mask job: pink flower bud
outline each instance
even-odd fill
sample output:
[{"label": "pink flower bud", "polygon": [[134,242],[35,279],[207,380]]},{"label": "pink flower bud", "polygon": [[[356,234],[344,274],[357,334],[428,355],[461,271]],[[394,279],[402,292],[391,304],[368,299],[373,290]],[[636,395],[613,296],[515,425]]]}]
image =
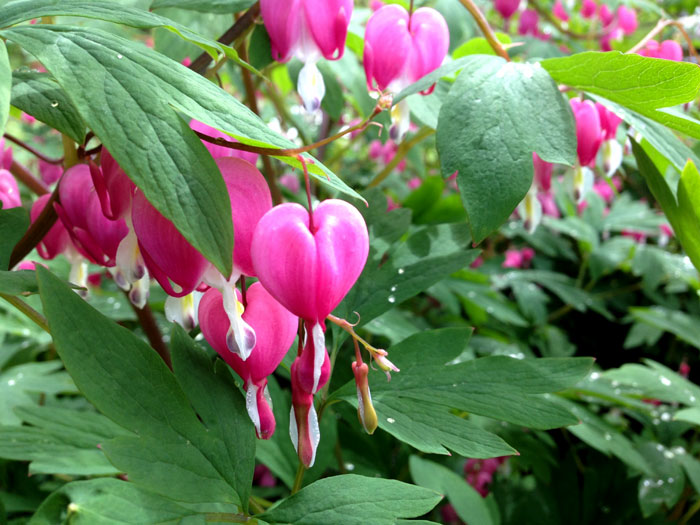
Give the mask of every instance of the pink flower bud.
[{"label": "pink flower bud", "polygon": [[601,20],[603,26],[607,26],[614,21],[614,15],[610,9],[605,3],[600,5],[598,12],[599,19]]},{"label": "pink flower bud", "polygon": [[308,393],[295,385],[294,363],[292,366],[292,411],[290,417],[290,437],[300,460],[306,468],[310,468],[315,462],[316,451],[320,440],[320,432],[317,414],[313,402],[313,394]]},{"label": "pink flower bud", "polygon": [[11,147],[5,148],[5,142],[4,138],[0,137],[0,169],[9,170],[12,164],[13,159],[13,155]]},{"label": "pink flower bud", "polygon": [[603,134],[601,129],[600,118],[595,106],[591,101],[581,101],[577,99],[571,99],[570,102],[576,121],[577,143],[577,150],[580,166],[587,166],[594,161],[603,139]]},{"label": "pink flower bud", "polygon": [[556,1],[553,7],[553,15],[562,21],[565,22],[569,20],[569,15],[563,5],[561,0],[556,0]]},{"label": "pink flower bud", "polygon": [[518,33],[521,35],[529,35],[536,36],[540,30],[538,30],[539,16],[535,10],[527,9],[520,14],[518,29]]},{"label": "pink flower bud", "polygon": [[419,8],[410,16],[404,8],[394,3],[383,7],[372,14],[367,24],[365,33],[364,64],[368,88],[382,91],[386,89],[397,92],[439,67],[446,56],[449,45],[449,31],[445,20],[439,12],[431,8]]},{"label": "pink flower bud", "polygon": [[551,187],[551,179],[554,165],[541,159],[536,153],[533,153],[534,180],[539,190],[543,192],[548,192]]},{"label": "pink flower bud", "polygon": [[561,216],[559,209],[556,204],[554,197],[551,192],[547,192],[538,194],[538,199],[540,202],[543,214],[557,218]]},{"label": "pink flower bud", "polygon": [[524,264],[524,259],[522,253],[518,250],[512,249],[514,250],[507,250],[505,253],[505,259],[501,266],[504,268],[522,268]]},{"label": "pink flower bud", "polygon": [[4,169],[0,169],[0,202],[2,205],[2,209],[7,209],[21,206],[21,202],[19,190],[17,183],[13,175],[8,171]]},{"label": "pink flower bud", "polygon": [[680,44],[673,40],[666,40],[661,43],[658,57],[663,59],[675,61],[683,61],[683,50]]},{"label": "pink flower bud", "polygon": [[54,205],[58,215],[69,234],[77,250],[85,257],[93,263],[109,267],[114,266],[118,247],[121,241],[128,234],[128,229],[123,219],[113,221],[104,216],[92,179],[88,165],[84,164],[79,164],[67,170],[63,175],[59,184],[59,203]]},{"label": "pink flower bud", "polygon": [[211,288],[204,294],[199,306],[199,321],[204,337],[227,363],[234,369],[244,382],[244,387],[247,393],[246,400],[248,412],[255,426],[258,437],[265,440],[271,437],[275,428],[275,422],[269,402],[265,394],[267,378],[278,366],[294,341],[297,327],[297,319],[277,302],[259,283],[255,283],[247,289],[245,309],[242,315],[243,320],[255,330],[256,336],[255,349],[245,361],[229,350],[227,339],[230,324],[228,315],[224,309],[223,295],[218,290]]},{"label": "pink flower bud", "polygon": [[592,18],[595,14],[597,10],[597,5],[595,0],[583,0],[581,9],[580,13],[583,18],[588,19]]},{"label": "pink flower bud", "polygon": [[369,366],[365,363],[359,363],[355,361],[352,364],[352,368],[355,378],[358,400],[358,418],[364,429],[370,435],[374,433],[378,425],[378,421],[376,413],[372,403],[368,380]]},{"label": "pink flower bud", "polygon": [[621,118],[611,111],[610,111],[602,104],[597,101],[595,105],[598,112],[601,128],[603,135],[603,140],[611,140],[616,138],[617,133],[617,129],[622,120]]},{"label": "pink flower bud", "polygon": [[59,164],[52,164],[45,161],[39,158],[39,173],[42,179],[46,184],[50,185],[58,181],[63,172],[63,167]]},{"label": "pink flower bud", "polygon": [[625,35],[631,35],[637,30],[638,24],[636,11],[632,8],[629,8],[623,5],[619,5],[617,12],[618,25]]},{"label": "pink flower bud", "polygon": [[520,0],[494,0],[494,5],[495,9],[499,12],[504,19],[509,19],[517,10],[520,4]]},{"label": "pink flower bud", "polygon": [[[50,260],[54,258],[65,250],[71,242],[68,233],[60,220],[57,220],[48,232],[37,246],[37,253],[44,259]],[[41,196],[33,203],[30,214],[31,221],[34,222],[43,210],[50,198],[49,193]]]}]

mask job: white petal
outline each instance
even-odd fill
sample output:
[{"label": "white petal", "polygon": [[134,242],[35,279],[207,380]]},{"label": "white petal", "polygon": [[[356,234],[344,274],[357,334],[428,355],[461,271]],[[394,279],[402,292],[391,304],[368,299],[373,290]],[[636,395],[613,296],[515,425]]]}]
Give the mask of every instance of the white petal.
[{"label": "white petal", "polygon": [[408,105],[407,99],[403,99],[391,108],[391,116],[392,124],[390,130],[390,135],[393,140],[398,142],[401,141],[408,131],[410,127],[410,109]]},{"label": "white petal", "polygon": [[260,426],[260,417],[257,402],[257,396],[258,386],[251,383],[246,390],[246,408],[249,416],[255,427],[257,436],[260,436],[261,429]]},{"label": "white petal", "polygon": [[256,342],[256,335],[254,329],[242,319],[241,313],[243,309],[242,305],[238,300],[234,285],[230,282],[223,289],[224,308],[230,321],[230,327],[226,337],[227,345],[231,351],[237,354],[244,361],[249,357],[255,346]]},{"label": "white petal", "polygon": [[320,109],[322,100],[325,94],[325,86],[321,72],[318,69],[315,62],[307,62],[302,68],[299,73],[297,85],[297,90],[304,104],[305,109],[309,112],[314,112]]},{"label": "white petal", "polygon": [[313,326],[312,331],[314,358],[314,365],[313,376],[314,380],[312,394],[317,392],[323,365],[325,360],[326,353],[325,342],[325,334],[321,325],[317,323]]},{"label": "white petal", "polygon": [[611,177],[618,169],[622,163],[623,155],[623,149],[619,142],[615,140],[608,140],[603,145],[603,153],[604,165],[607,177]]}]

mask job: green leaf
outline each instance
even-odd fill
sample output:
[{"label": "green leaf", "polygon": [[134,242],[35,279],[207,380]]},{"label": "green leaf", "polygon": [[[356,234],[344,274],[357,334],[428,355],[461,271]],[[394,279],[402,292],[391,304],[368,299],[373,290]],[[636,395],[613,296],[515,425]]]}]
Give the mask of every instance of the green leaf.
[{"label": "green leaf", "polygon": [[646,110],[664,108],[695,100],[700,93],[700,69],[694,64],[649,58],[634,54],[625,54],[618,52],[594,52],[590,51],[560,58],[545,59],[541,63],[542,67],[548,71],[554,80],[576,89],[599,95],[642,113]]},{"label": "green leaf", "polygon": [[[227,481],[235,473],[225,472],[230,466],[221,450],[221,446],[199,421],[178,383],[156,352],[128,330],[106,319],[45,269],[40,267],[37,275],[44,308],[57,351],[81,392],[105,415],[123,427],[138,434],[138,438],[120,437],[105,444],[103,449],[115,466],[127,472],[134,482],[142,482],[155,490],[185,501],[197,500],[211,503],[213,498],[226,502],[236,502],[237,495]],[[180,481],[171,487],[167,476],[174,476]]]},{"label": "green leaf", "polygon": [[434,491],[393,480],[380,479],[348,474],[322,479],[304,488],[297,493],[287,498],[260,516],[260,518],[275,523],[283,523],[291,525],[365,525],[369,523],[376,525],[394,525],[396,519],[417,517],[427,513],[441,500],[441,496]]},{"label": "green leaf", "polygon": [[12,97],[12,105],[43,122],[53,128],[67,135],[78,143],[82,143],[85,137],[86,126],[75,107],[56,81],[48,74],[36,72],[15,72],[13,76]]},{"label": "green leaf", "polygon": [[18,295],[27,292],[36,293],[38,289],[34,271],[25,270],[17,271],[8,271],[0,270],[0,293],[3,293],[11,295]]},{"label": "green leaf", "polygon": [[460,476],[442,465],[412,455],[408,461],[412,479],[419,485],[436,491],[445,495],[461,519],[466,523],[473,523],[483,525],[492,525],[496,524],[483,497]]},{"label": "green leaf", "polygon": [[146,525],[186,523],[186,518],[197,514],[197,512],[184,507],[165,497],[154,494],[131,483],[111,478],[104,478],[85,481],[74,481],[63,486],[49,496],[41,505],[31,520],[33,525],[53,525],[57,523],[63,523],[67,515],[72,525],[113,525],[117,523],[137,523]]},{"label": "green leaf", "polygon": [[696,425],[700,425],[700,408],[693,407],[679,410],[674,414],[673,419],[676,421],[682,421],[690,423]]},{"label": "green leaf", "polygon": [[11,91],[12,83],[12,73],[6,46],[3,41],[0,45],[0,137],[4,132],[6,123],[9,117]]},{"label": "green leaf", "polygon": [[454,74],[455,72],[460,71],[466,67],[472,67],[480,61],[479,57],[466,56],[447,63],[424,76],[416,82],[406,87],[393,98],[394,104],[411,95],[416,94],[427,89],[444,77],[448,77]]},{"label": "green leaf", "polygon": [[34,405],[38,404],[40,394],[47,396],[53,396],[63,393],[73,393],[77,391],[70,377],[64,371],[60,371],[62,363],[57,360],[42,362],[30,363],[14,366],[0,373],[0,424],[7,425],[21,425],[21,420],[15,412],[15,407]]},{"label": "green leaf", "polygon": [[171,7],[195,11],[224,14],[230,14],[238,12],[248,8],[254,4],[256,0],[154,0],[149,9],[155,9]]},{"label": "green leaf", "polygon": [[681,496],[685,483],[682,466],[675,460],[674,453],[666,454],[668,451],[664,446],[650,442],[646,442],[637,448],[652,469],[652,475],[641,477],[638,487],[639,502],[644,516],[649,517],[665,504],[668,508],[672,508]]},{"label": "green leaf", "polygon": [[659,363],[647,359],[643,361],[647,366],[634,363],[626,364],[619,368],[606,371],[603,376],[619,383],[632,386],[639,395],[651,399],[657,399],[668,402],[678,402],[693,406],[700,406],[700,388],[696,385]]},{"label": "green leaf", "polygon": [[[345,317],[356,311],[360,314],[361,323],[365,323],[387,311],[431,286],[448,275],[469,265],[478,256],[478,251],[468,249],[471,240],[467,226],[463,224],[442,224],[419,228],[399,244],[393,243],[401,234],[402,218],[397,219],[398,214],[385,214],[383,210],[379,210],[387,221],[395,221],[388,228],[385,238],[378,242],[370,219],[371,243],[372,252],[362,274],[337,310],[338,314]],[[385,252],[384,248],[390,246],[391,250]],[[384,252],[388,258],[383,259]]]},{"label": "green leaf", "polygon": [[14,247],[24,234],[28,228],[30,223],[29,213],[23,207],[17,207],[4,210],[0,208],[0,270],[9,270],[9,265],[12,251]]},{"label": "green leaf", "polygon": [[[452,56],[455,60],[464,56],[477,54],[484,55],[496,55],[496,53],[491,45],[484,37],[477,37],[469,40],[452,51]],[[510,44],[512,41],[509,35],[504,33],[496,33],[496,38],[503,44]]]},{"label": "green leaf", "polygon": [[201,142],[182,119],[167,105],[168,101],[154,83],[154,65],[147,64],[149,57],[161,66],[168,65],[171,76],[176,67],[189,70],[142,46],[102,32],[64,28],[43,25],[19,27],[3,31],[3,35],[15,41],[37,57],[53,75],[74,103],[84,120],[148,199],[166,218],[170,219],[183,236],[226,276],[231,271],[233,238],[230,204],[225,184],[217,167]]},{"label": "green leaf", "polygon": [[636,321],[645,323],[656,328],[673,334],[687,343],[700,349],[700,319],[697,317],[678,310],[673,310],[660,306],[654,306],[652,307],[634,307],[630,308],[629,312]]},{"label": "green leaf", "polygon": [[223,361],[217,360],[215,368],[206,354],[178,325],[174,325],[171,340],[174,373],[208,431],[213,440],[222,474],[239,495],[246,511],[254,470],[256,441],[254,427],[248,416],[244,401],[235,383],[227,366]]},{"label": "green leaf", "polygon": [[224,52],[227,47],[213,40],[200,36],[186,27],[160,15],[116,2],[106,2],[91,0],[63,0],[59,2],[55,0],[20,0],[5,4],[0,15],[0,27],[8,27],[29,20],[46,16],[69,16],[91,18],[129,26],[139,29],[163,28],[176,34],[185,40],[203,49],[215,60],[220,52]]},{"label": "green leaf", "polygon": [[[464,69],[452,87],[440,110],[437,133],[437,147],[440,157],[443,176],[447,177],[456,171],[461,196],[467,212],[474,242],[480,242],[507,219],[531,186],[533,174],[532,153],[535,152],[546,161],[573,165],[576,158],[576,143],[573,117],[569,105],[545,70],[538,65],[505,62],[502,58],[473,55],[471,64]],[[480,125],[467,125],[476,122]]]},{"label": "green leaf", "polygon": [[[585,376],[592,362],[589,358],[516,359],[502,356],[489,357],[447,365],[462,353],[468,340],[469,329],[444,329],[417,333],[389,349],[389,358],[402,371],[392,375],[392,380],[388,383],[380,372],[370,373],[372,397],[377,410],[387,398],[390,411],[396,397],[431,404],[437,413],[439,407],[456,409],[535,428],[551,428],[577,423],[577,418],[551,401],[549,393],[569,388]],[[332,395],[355,403],[355,387],[353,382],[349,382]],[[431,443],[433,447],[439,446],[454,429],[449,427],[440,431]],[[408,413],[409,422],[413,414]]]},{"label": "green leaf", "polygon": [[633,150],[640,172],[644,177],[652,193],[661,206],[681,244],[696,268],[700,270],[700,175],[694,165],[689,159],[682,173],[675,192],[652,159],[638,142],[632,141]]}]

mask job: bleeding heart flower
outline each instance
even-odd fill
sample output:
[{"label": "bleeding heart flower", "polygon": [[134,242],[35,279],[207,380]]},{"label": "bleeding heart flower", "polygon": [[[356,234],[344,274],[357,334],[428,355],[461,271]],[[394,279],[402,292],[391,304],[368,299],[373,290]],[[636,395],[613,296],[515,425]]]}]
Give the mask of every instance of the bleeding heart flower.
[{"label": "bleeding heart flower", "polygon": [[608,6],[604,3],[600,5],[598,12],[598,16],[601,21],[603,26],[607,26],[612,23],[614,19],[614,15]]},{"label": "bleeding heart flower", "polygon": [[286,62],[294,55],[305,64],[299,74],[298,89],[307,111],[317,111],[326,92],[322,76],[315,63],[322,57],[328,60],[337,60],[343,56],[347,31],[353,8],[353,0],[260,0],[261,14],[271,42],[272,57],[279,62]]},{"label": "bleeding heart flower", "polygon": [[520,0],[494,0],[494,5],[495,9],[499,12],[504,19],[509,19],[517,10],[520,4]]},{"label": "bleeding heart flower", "polygon": [[[396,93],[439,67],[445,58],[449,45],[449,32],[447,24],[442,15],[434,9],[426,7],[419,8],[410,15],[403,7],[392,3],[379,9],[371,15],[366,26],[364,54],[363,58],[368,90],[390,91]],[[410,112],[406,101],[404,99],[391,109],[393,124],[391,131],[392,139],[398,140],[407,132],[410,125]],[[431,93],[432,87],[423,94]]]},{"label": "bleeding heart flower", "polygon": [[633,8],[629,8],[623,5],[619,5],[617,12],[617,17],[618,25],[625,35],[631,35],[637,30],[638,24],[636,11]]},{"label": "bleeding heart flower", "polygon": [[95,264],[111,267],[115,265],[117,250],[121,241],[128,233],[127,225],[123,219],[113,221],[104,216],[98,195],[93,184],[89,166],[85,164],[79,164],[68,169],[63,175],[59,184],[59,203],[54,205],[58,215],[69,234],[76,248],[82,255]]},{"label": "bleeding heart flower", "polygon": [[570,102],[576,122],[577,142],[577,150],[580,166],[588,166],[594,161],[603,139],[603,132],[601,125],[599,114],[594,104],[590,100],[583,101],[576,99],[571,99]]},{"label": "bleeding heart flower", "polygon": [[63,172],[63,167],[59,164],[55,164],[49,163],[39,158],[39,172],[42,180],[47,184],[51,185],[58,181]]},{"label": "bleeding heart flower", "polygon": [[580,12],[582,17],[586,19],[589,19],[595,16],[597,9],[597,5],[595,0],[583,0],[582,5]]},{"label": "bleeding heart flower", "polygon": [[13,155],[11,147],[5,148],[5,142],[4,138],[0,137],[0,169],[9,170],[12,164],[13,160]]},{"label": "bleeding heart flower", "polygon": [[90,169],[94,186],[99,198],[103,213],[108,218],[114,220],[125,218],[131,211],[132,198],[136,187],[109,152],[103,148],[101,155],[101,167],[91,164]]},{"label": "bleeding heart flower", "polygon": [[539,33],[538,25],[539,21],[539,15],[535,10],[527,9],[521,13],[519,20],[518,30],[518,34],[523,35],[528,35],[537,36]]},{"label": "bleeding heart flower", "polygon": [[565,22],[569,20],[569,15],[563,5],[561,0],[556,0],[552,10],[554,15],[555,16],[562,21]]},{"label": "bleeding heart flower", "polygon": [[8,171],[4,169],[0,169],[0,203],[2,203],[2,209],[7,209],[21,206],[21,202],[19,190],[17,183],[13,175]]},{"label": "bleeding heart flower", "polygon": [[247,289],[246,300],[242,317],[255,331],[257,340],[255,350],[245,362],[230,351],[227,344],[227,335],[230,323],[224,308],[223,296],[218,290],[211,288],[204,294],[199,307],[199,321],[204,337],[227,363],[234,369],[244,382],[248,412],[255,426],[258,437],[262,439],[269,439],[275,431],[275,421],[267,392],[267,377],[275,370],[286,354],[294,340],[298,324],[297,318],[278,303],[263,287],[260,283],[255,283]]},{"label": "bleeding heart flower", "polygon": [[[56,221],[37,246],[37,252],[43,259],[50,260],[54,258],[59,254],[65,251],[71,242],[69,235],[61,221]],[[50,198],[50,194],[45,194],[36,199],[32,205],[30,216],[32,223],[36,220],[45,207]]]}]

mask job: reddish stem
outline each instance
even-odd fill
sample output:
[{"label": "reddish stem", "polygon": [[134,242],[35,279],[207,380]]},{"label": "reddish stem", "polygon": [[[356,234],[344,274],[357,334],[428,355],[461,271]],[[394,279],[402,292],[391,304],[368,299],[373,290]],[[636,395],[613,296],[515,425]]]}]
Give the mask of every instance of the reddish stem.
[{"label": "reddish stem", "polygon": [[304,174],[305,184],[308,204],[309,222],[309,229],[312,234],[315,233],[315,229],[314,225],[313,216],[311,189],[310,179],[305,159],[300,155],[298,155],[297,158],[301,163]]},{"label": "reddish stem", "polygon": [[29,189],[37,195],[43,195],[51,192],[47,185],[35,176],[25,167],[14,160],[13,160],[11,165],[9,171]]},{"label": "reddish stem", "polygon": [[54,159],[46,156],[28,144],[9,134],[5,132],[4,137],[18,146],[24,149],[43,161],[55,165],[62,164],[63,158]]}]

